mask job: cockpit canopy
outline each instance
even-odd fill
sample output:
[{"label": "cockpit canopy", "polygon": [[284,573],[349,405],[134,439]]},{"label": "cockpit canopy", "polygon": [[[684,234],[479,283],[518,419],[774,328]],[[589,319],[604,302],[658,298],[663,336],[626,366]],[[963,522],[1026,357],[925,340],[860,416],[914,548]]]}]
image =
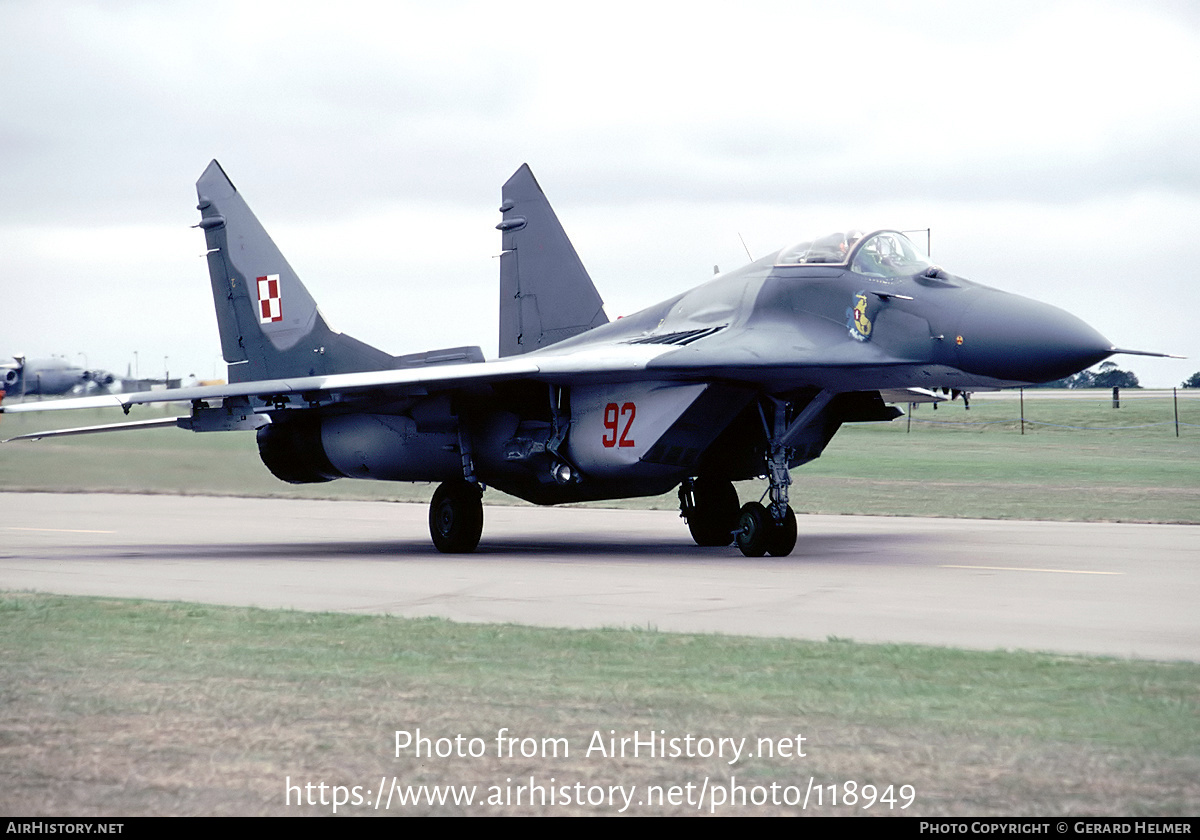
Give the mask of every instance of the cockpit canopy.
[{"label": "cockpit canopy", "polygon": [[845,264],[852,249],[863,237],[862,231],[852,230],[851,231],[834,233],[818,238],[801,241],[781,251],[776,260],[776,265],[823,264]]},{"label": "cockpit canopy", "polygon": [[799,242],[781,251],[776,260],[776,265],[848,265],[851,271],[869,277],[882,279],[910,276],[923,272],[931,265],[906,236],[900,232],[884,230],[865,235],[859,230],[849,230]]}]

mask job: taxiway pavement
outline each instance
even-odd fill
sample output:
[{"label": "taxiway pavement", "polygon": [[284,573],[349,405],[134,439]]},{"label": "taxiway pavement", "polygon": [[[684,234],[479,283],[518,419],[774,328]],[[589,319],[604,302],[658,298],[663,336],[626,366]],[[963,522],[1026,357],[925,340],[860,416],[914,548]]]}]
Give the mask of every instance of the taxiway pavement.
[{"label": "taxiway pavement", "polygon": [[569,627],[607,626],[819,639],[835,636],[865,642],[909,642],[980,649],[1006,648],[1200,662],[1200,526],[799,515],[800,542],[791,557],[747,560],[734,549],[696,548],[676,512],[487,506],[481,547],[475,555],[440,555],[429,542],[426,506],[395,503],[134,495],[0,493],[5,522],[0,528],[0,589],[412,616]]}]

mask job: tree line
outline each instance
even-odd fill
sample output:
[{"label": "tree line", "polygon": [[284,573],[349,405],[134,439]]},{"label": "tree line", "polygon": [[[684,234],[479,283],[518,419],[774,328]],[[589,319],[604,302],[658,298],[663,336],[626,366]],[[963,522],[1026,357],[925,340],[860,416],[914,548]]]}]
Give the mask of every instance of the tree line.
[{"label": "tree line", "polygon": [[[1141,388],[1137,376],[1131,371],[1120,369],[1114,362],[1105,361],[1094,370],[1084,370],[1065,378],[1033,386],[1039,388],[1079,389],[1094,388],[1098,389],[1125,388]],[[1180,384],[1184,388],[1200,388],[1200,372],[1196,372]]]}]

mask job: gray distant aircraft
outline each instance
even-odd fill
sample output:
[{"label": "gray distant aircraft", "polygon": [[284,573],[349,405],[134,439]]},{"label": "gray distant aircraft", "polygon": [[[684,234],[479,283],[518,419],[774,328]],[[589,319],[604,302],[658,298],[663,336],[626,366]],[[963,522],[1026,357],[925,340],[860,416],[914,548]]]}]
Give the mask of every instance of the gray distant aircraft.
[{"label": "gray distant aircraft", "polygon": [[72,365],[64,359],[27,360],[24,356],[13,356],[15,362],[0,364],[0,388],[7,396],[46,395],[62,395],[79,386],[85,386],[91,383],[99,387],[107,387],[115,381],[115,376],[105,371],[90,371]]},{"label": "gray distant aircraft", "polygon": [[[195,431],[256,430],[261,459],[272,473],[288,483],[323,482],[338,478],[439,482],[428,513],[433,543],[442,552],[472,552],[482,536],[482,488],[488,485],[541,505],[659,494],[679,486],[681,512],[700,545],[736,545],[747,556],[788,555],[796,543],[796,520],[789,503],[790,470],[819,456],[843,422],[890,421],[903,413],[888,404],[936,400],[932,388],[972,391],[1057,380],[1123,351],[1069,312],[971,282],[930,264],[899,231],[845,232],[803,241],[633,315],[611,322],[586,271],[528,166],[522,166],[502,188],[499,360],[486,361],[478,346],[393,356],[329,328],[309,293],[215,160],[196,184],[228,385],[95,397],[4,410],[134,404],[190,400],[190,416],[65,431],[75,433],[170,423]],[[770,502],[740,504],[732,481],[766,475]]]}]

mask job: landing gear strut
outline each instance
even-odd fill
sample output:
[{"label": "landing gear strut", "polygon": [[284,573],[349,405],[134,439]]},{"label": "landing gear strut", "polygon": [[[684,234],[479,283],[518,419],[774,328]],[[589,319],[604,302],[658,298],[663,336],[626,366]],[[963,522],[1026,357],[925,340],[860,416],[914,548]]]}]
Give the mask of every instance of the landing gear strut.
[{"label": "landing gear strut", "polygon": [[794,419],[788,420],[788,402],[769,397],[773,410],[769,420],[760,403],[760,412],[767,445],[765,454],[770,502],[767,507],[755,501],[743,506],[739,515],[735,541],[745,556],[758,557],[768,553],[774,556],[786,556],[794,549],[797,538],[797,526],[794,512],[788,503],[791,480],[789,469],[790,447],[794,446],[806,428],[818,421],[834,397],[830,391],[822,391],[815,394]]},{"label": "landing gear strut", "polygon": [[435,547],[442,553],[469,553],[474,551],[481,537],[483,524],[482,489],[479,484],[463,480],[443,483],[436,490],[430,505],[429,516],[430,533]]},{"label": "landing gear strut", "polygon": [[[794,512],[788,503],[791,480],[787,447],[783,445],[779,433],[769,435],[767,457],[770,504],[766,507],[756,502],[743,506],[739,518],[739,528],[736,539],[739,548],[745,556],[762,556],[765,552],[775,556],[787,556],[794,549],[797,539],[797,526]],[[783,403],[777,403],[774,429],[779,430],[785,420],[785,407]]]},{"label": "landing gear strut", "polygon": [[685,518],[694,541],[701,546],[727,546],[733,541],[739,514],[737,493],[730,481],[718,478],[702,477],[684,480],[679,489],[681,516]]}]

